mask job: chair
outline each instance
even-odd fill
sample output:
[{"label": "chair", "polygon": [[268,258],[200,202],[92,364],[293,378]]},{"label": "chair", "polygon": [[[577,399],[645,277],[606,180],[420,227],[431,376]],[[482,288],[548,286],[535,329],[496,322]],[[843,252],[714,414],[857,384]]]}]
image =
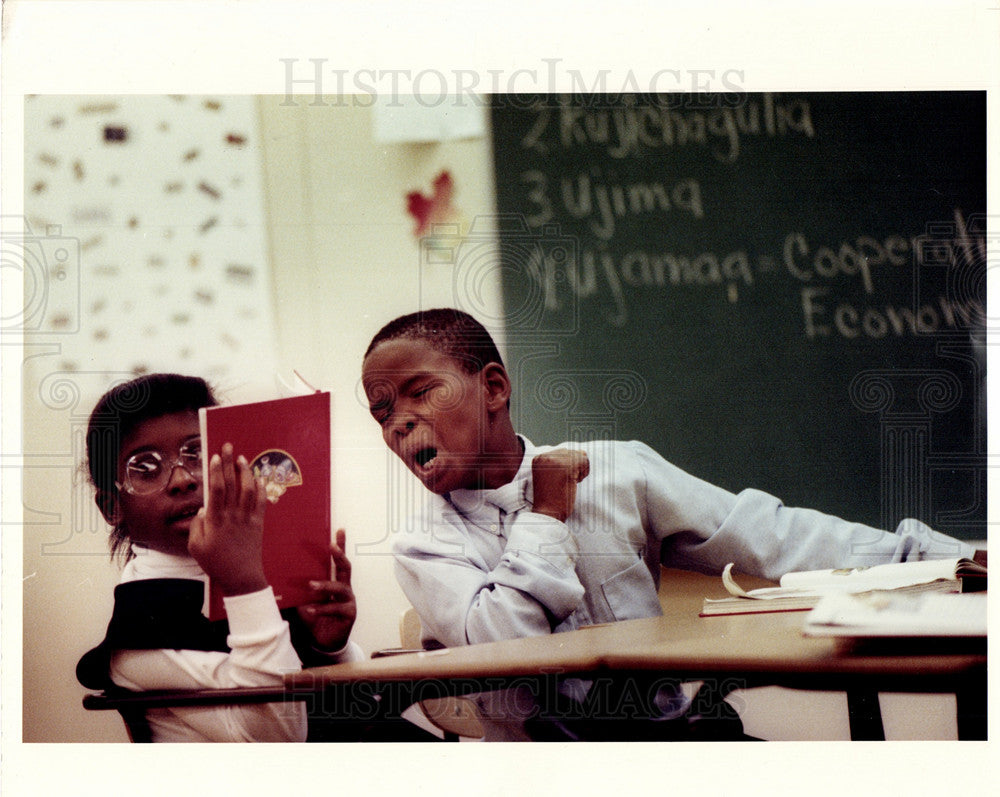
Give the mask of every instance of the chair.
[{"label": "chair", "polygon": [[[215,706],[241,703],[279,702],[289,700],[289,695],[283,687],[239,687],[224,689],[153,690],[144,692],[133,692],[121,689],[83,695],[82,704],[85,710],[116,710],[122,717],[130,743],[147,743],[151,741],[150,730],[145,718],[146,709],[174,706]],[[291,699],[305,699],[304,696]]]},{"label": "chair", "polygon": [[[429,722],[436,728],[442,732],[446,741],[458,741],[463,738],[480,740],[484,735],[477,708],[471,699],[460,697],[443,697],[423,700],[418,704],[419,708]],[[402,613],[400,619],[400,636],[401,644],[404,649],[421,649],[421,625],[419,617],[415,609],[411,608]]]}]

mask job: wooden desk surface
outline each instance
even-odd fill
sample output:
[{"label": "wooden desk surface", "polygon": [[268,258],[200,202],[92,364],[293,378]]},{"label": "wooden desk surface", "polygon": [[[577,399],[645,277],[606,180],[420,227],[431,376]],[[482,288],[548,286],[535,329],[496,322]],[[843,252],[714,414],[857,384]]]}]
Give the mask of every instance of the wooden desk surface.
[{"label": "wooden desk surface", "polygon": [[[595,626],[565,633],[408,654],[305,670],[286,677],[286,686],[299,689],[364,681],[378,682],[464,679],[484,681],[550,674],[591,674],[608,671],[657,672],[680,678],[743,677],[748,683],[782,683],[808,688],[844,688],[856,680],[885,689],[928,691],[953,691],[956,684],[969,677],[985,677],[986,660],[985,645],[962,651],[960,643],[919,647],[901,644],[875,649],[853,646],[836,639],[804,637],[801,630],[805,612],[699,617],[703,597],[721,597],[724,593],[720,578],[665,569],[661,600],[664,606],[664,616]],[[763,582],[739,576],[740,583],[752,588]]]}]

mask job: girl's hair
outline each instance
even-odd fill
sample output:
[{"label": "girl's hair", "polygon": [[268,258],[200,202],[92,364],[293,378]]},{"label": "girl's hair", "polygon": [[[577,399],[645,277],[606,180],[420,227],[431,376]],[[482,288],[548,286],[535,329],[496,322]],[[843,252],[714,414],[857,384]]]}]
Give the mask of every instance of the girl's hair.
[{"label": "girl's hair", "polygon": [[[187,411],[194,412],[203,407],[214,406],[218,403],[209,385],[202,378],[173,374],[151,374],[117,385],[105,393],[97,403],[90,416],[86,438],[87,469],[91,481],[99,494],[112,495],[116,492],[117,465],[122,443],[143,422],[170,414]],[[128,532],[123,523],[117,522],[110,533],[109,544],[112,559],[121,552],[126,560],[131,557]]]},{"label": "girl's hair", "polygon": [[419,340],[436,350],[458,361],[466,372],[472,374],[477,373],[490,363],[496,363],[503,366],[502,358],[489,332],[469,314],[455,309],[443,308],[417,312],[399,317],[385,325],[374,337],[365,353],[365,359],[380,343],[400,339]]}]

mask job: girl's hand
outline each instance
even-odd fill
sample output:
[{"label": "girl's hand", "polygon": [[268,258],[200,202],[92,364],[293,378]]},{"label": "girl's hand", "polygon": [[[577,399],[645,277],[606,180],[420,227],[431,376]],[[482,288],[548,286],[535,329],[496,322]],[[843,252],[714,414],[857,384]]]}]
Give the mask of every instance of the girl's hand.
[{"label": "girl's hand", "polygon": [[188,550],[206,572],[220,587],[223,595],[230,596],[255,592],[267,587],[262,562],[263,519],[266,502],[263,484],[254,479],[249,465],[242,455],[234,461],[232,444],[225,443],[220,454],[213,455],[209,464],[205,506],[192,521],[188,542]]},{"label": "girl's hand", "polygon": [[589,458],[583,450],[561,448],[535,456],[532,462],[533,500],[533,511],[553,517],[563,522],[572,513],[576,498],[577,484],[589,474]]},{"label": "girl's hand", "polygon": [[299,616],[312,633],[315,647],[328,651],[338,651],[346,646],[356,617],[356,601],[351,585],[351,565],[346,555],[346,531],[341,529],[336,532],[336,542],[331,547],[335,575],[333,580],[309,582],[319,600],[298,608]]}]

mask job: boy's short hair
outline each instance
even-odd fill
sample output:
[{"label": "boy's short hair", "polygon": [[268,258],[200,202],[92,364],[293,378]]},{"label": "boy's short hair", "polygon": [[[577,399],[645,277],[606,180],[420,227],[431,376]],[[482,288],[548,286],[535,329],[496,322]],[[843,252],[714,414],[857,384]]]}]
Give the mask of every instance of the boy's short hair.
[{"label": "boy's short hair", "polygon": [[365,353],[365,359],[380,343],[401,339],[423,341],[430,347],[458,361],[463,370],[470,374],[477,373],[490,363],[505,365],[490,333],[472,316],[460,310],[448,308],[438,308],[404,315],[386,324],[373,338]]}]

